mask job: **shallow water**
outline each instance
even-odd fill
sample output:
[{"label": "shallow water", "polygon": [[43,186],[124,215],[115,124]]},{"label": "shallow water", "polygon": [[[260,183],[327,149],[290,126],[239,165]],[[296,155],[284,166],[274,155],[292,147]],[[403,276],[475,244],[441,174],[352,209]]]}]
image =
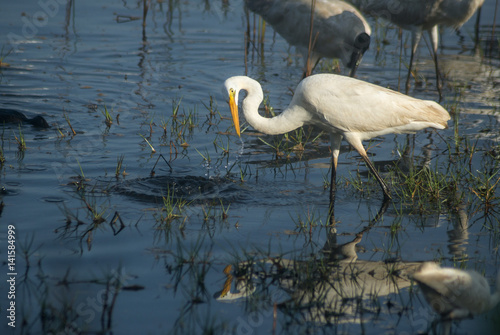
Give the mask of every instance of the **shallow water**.
[{"label": "shallow water", "polygon": [[[415,204],[395,198],[378,222],[373,222],[383,197],[358,155],[344,143],[339,161],[339,188],[335,205],[336,232],[328,228],[328,194],[323,184],[329,175],[328,136],[306,143],[303,153],[282,148],[290,157],[276,157],[276,151],[261,140],[276,146],[276,139],[247,129],[240,140],[234,133],[228,107],[220,89],[228,76],[246,74],[259,80],[275,111],[283,110],[302,74],[302,59],[268,26],[263,46],[254,45],[245,57],[245,32],[247,24],[241,1],[152,1],[143,30],[142,18],[142,2],[108,1],[104,4],[94,0],[53,5],[43,17],[41,2],[16,1],[3,4],[0,15],[2,54],[8,66],[1,67],[0,107],[18,110],[30,116],[43,115],[52,127],[48,131],[5,123],[1,135],[4,162],[1,171],[3,209],[1,215],[1,254],[7,255],[8,225],[15,226],[16,256],[16,329],[8,326],[4,316],[0,327],[12,333],[32,334],[98,332],[157,334],[166,333],[201,333],[213,328],[216,333],[318,333],[336,331],[342,333],[413,333],[426,331],[435,316],[411,282],[402,281],[399,291],[367,298],[362,314],[336,310],[326,298],[313,307],[300,299],[303,288],[323,285],[314,276],[329,254],[327,245],[349,243],[363,230],[362,240],[357,243],[357,258],[367,268],[398,261],[409,266],[421,261],[438,260],[446,265],[479,270],[493,286],[500,265],[498,256],[500,217],[495,207],[486,215],[478,190],[466,189],[473,179],[490,178],[494,196],[499,197],[498,178],[500,69],[498,50],[488,57],[474,56],[472,37],[475,17],[460,30],[464,40],[448,29],[442,31],[441,64],[446,77],[443,106],[457,115],[444,132],[422,132],[413,137],[415,162],[443,168],[464,163],[450,160],[455,144],[465,137],[477,152],[469,162],[471,174],[462,173],[465,197],[457,210],[442,204],[420,211]],[[357,78],[395,89],[407,75],[401,60],[409,59],[409,35],[404,32],[405,51],[401,58],[397,29],[371,20],[375,38],[357,73]],[[225,283],[224,266],[252,259],[257,262],[251,272],[256,291],[247,298],[226,302],[215,300]],[[385,177],[407,141],[405,136],[387,136],[371,140],[369,153]],[[437,101],[433,66],[423,40],[417,66],[423,84],[412,88],[410,95]],[[500,328],[499,308],[489,313],[454,325],[455,333],[493,333]],[[491,36],[495,4],[490,0],[481,16],[481,47]],[[163,198],[183,207],[179,217],[168,223],[159,223],[169,214]],[[271,256],[289,260],[282,273],[261,260]],[[353,187],[351,179],[363,180],[364,193]],[[121,156],[126,174],[114,175]],[[114,121],[109,128],[104,121],[104,106]],[[2,292],[2,315],[11,300]],[[17,140],[23,135],[27,148],[20,151]],[[121,285],[122,290],[106,289],[106,283]],[[9,273],[5,255],[1,272]],[[305,130],[312,140],[319,133]],[[144,138],[157,150],[154,155]]]}]

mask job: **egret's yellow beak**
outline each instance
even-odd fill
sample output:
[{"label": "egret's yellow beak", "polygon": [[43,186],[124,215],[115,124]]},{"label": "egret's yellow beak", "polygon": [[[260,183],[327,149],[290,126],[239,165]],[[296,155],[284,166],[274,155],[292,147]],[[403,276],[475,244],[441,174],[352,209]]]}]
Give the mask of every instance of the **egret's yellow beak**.
[{"label": "egret's yellow beak", "polygon": [[238,110],[237,101],[236,103],[235,97],[236,91],[234,90],[230,90],[229,95],[229,104],[234,124],[238,136],[241,136],[240,132],[240,128]]}]

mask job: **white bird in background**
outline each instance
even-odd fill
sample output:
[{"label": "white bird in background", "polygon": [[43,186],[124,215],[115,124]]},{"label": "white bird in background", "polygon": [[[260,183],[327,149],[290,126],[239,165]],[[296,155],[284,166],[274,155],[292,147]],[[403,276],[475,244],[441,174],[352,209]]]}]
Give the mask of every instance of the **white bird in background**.
[{"label": "white bird in background", "polygon": [[[313,32],[310,31],[311,21],[311,0],[291,0],[287,1],[277,0],[245,0],[246,6],[252,11],[260,15],[267,22],[290,44],[298,48],[304,57],[305,65],[305,74],[312,71],[321,57],[334,58],[339,58],[345,66],[351,69],[350,76],[354,75],[364,53],[369,48],[371,30],[368,24],[359,11],[351,5],[343,1],[335,0],[317,0],[314,7]],[[308,55],[308,48],[311,42],[312,52],[309,56],[309,64],[307,63]]]},{"label": "white bird in background", "polygon": [[470,270],[466,271],[453,268],[441,268],[438,264],[431,262],[426,262],[413,274],[413,278],[417,281],[427,301],[434,310],[444,319],[457,319],[469,317],[486,312],[495,307],[500,301],[500,272],[497,279],[496,290],[492,295],[488,281],[480,274],[475,271]]},{"label": "white bird in background", "polygon": [[477,9],[483,5],[484,0],[400,0],[396,1],[392,0],[348,0],[366,14],[371,16],[378,17],[388,20],[397,25],[401,28],[412,32],[412,47],[407,79],[406,82],[406,93],[408,93],[410,85],[409,84],[414,57],[416,51],[423,31],[427,31],[431,39],[435,65],[437,88],[441,98],[441,85],[439,75],[438,58],[437,54],[438,44],[438,25],[448,26],[458,29],[466,22],[470,19]]},{"label": "white bird in background", "polygon": [[237,134],[241,136],[238,111],[238,99],[240,90],[244,90],[248,93],[242,102],[243,113],[248,123],[258,131],[271,135],[282,134],[306,125],[314,125],[330,133],[333,164],[331,180],[330,201],[334,198],[337,163],[342,137],[357,150],[382,187],[385,199],[390,199],[389,189],[370,161],[362,144],[363,140],[391,133],[410,133],[429,127],[439,129],[447,128],[447,122],[450,118],[449,113],[436,102],[416,99],[391,90],[349,77],[331,74],[316,74],[303,79],[299,84],[289,105],[281,114],[272,118],[266,118],[259,115],[258,108],[263,99],[262,87],[257,81],[245,76],[232,77],[226,80],[224,86],[229,98],[229,104]]}]

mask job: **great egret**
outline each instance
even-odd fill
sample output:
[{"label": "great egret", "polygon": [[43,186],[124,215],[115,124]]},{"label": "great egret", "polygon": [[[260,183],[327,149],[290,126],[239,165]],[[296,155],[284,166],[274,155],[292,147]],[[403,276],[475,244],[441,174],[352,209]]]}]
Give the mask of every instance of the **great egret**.
[{"label": "great egret", "polygon": [[[311,0],[291,0],[287,1],[277,0],[245,0],[246,6],[252,11],[260,15],[290,44],[298,48],[304,58],[306,72],[313,69],[321,57],[334,58],[339,58],[345,66],[351,69],[350,76],[354,75],[364,53],[369,48],[371,30],[368,24],[360,12],[351,5],[343,1],[335,0],[316,0],[313,16],[313,32],[310,31],[311,21]],[[308,54],[308,48],[311,42],[312,50],[307,64]]]},{"label": "great egret", "polygon": [[393,0],[348,0],[366,14],[388,20],[406,30],[410,30],[412,34],[412,48],[406,84],[406,93],[408,93],[410,84],[409,85],[414,56],[421,38],[423,31],[428,31],[432,44],[433,56],[435,64],[436,78],[437,86],[441,98],[441,85],[439,75],[438,58],[437,54],[438,44],[438,25],[443,25],[452,27],[458,29],[469,19],[484,2],[484,0],[423,0],[419,1],[411,0],[399,0],[396,2]]},{"label": "great egret", "polygon": [[303,79],[297,87],[290,104],[281,114],[272,118],[266,118],[259,115],[258,108],[263,99],[262,86],[255,80],[245,76],[237,76],[227,79],[224,85],[225,91],[229,96],[229,105],[237,134],[241,137],[238,110],[238,99],[240,90],[244,90],[248,93],[242,102],[243,113],[248,123],[258,131],[271,135],[282,134],[308,124],[317,126],[330,133],[333,165],[332,169],[330,199],[334,197],[337,162],[342,138],[357,150],[378,181],[384,193],[384,199],[390,199],[389,189],[370,161],[362,144],[363,140],[391,133],[410,133],[429,127],[439,129],[447,128],[447,122],[450,118],[449,113],[436,102],[416,99],[388,89],[349,77],[331,74],[316,74]]},{"label": "great egret", "polygon": [[425,262],[413,275],[423,292],[426,299],[433,309],[445,319],[458,319],[472,316],[486,312],[496,306],[500,301],[500,272],[497,280],[496,292],[491,294],[490,287],[487,281],[481,274],[470,270],[466,271],[453,268],[442,268],[434,262]]}]

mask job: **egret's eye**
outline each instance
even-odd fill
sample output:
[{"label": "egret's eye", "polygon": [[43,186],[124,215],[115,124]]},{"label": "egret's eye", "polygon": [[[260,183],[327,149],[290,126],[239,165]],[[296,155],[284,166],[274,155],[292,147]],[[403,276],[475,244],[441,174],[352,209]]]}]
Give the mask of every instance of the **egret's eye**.
[{"label": "egret's eye", "polygon": [[232,95],[234,93],[234,89],[232,88],[231,87],[229,91]]}]

